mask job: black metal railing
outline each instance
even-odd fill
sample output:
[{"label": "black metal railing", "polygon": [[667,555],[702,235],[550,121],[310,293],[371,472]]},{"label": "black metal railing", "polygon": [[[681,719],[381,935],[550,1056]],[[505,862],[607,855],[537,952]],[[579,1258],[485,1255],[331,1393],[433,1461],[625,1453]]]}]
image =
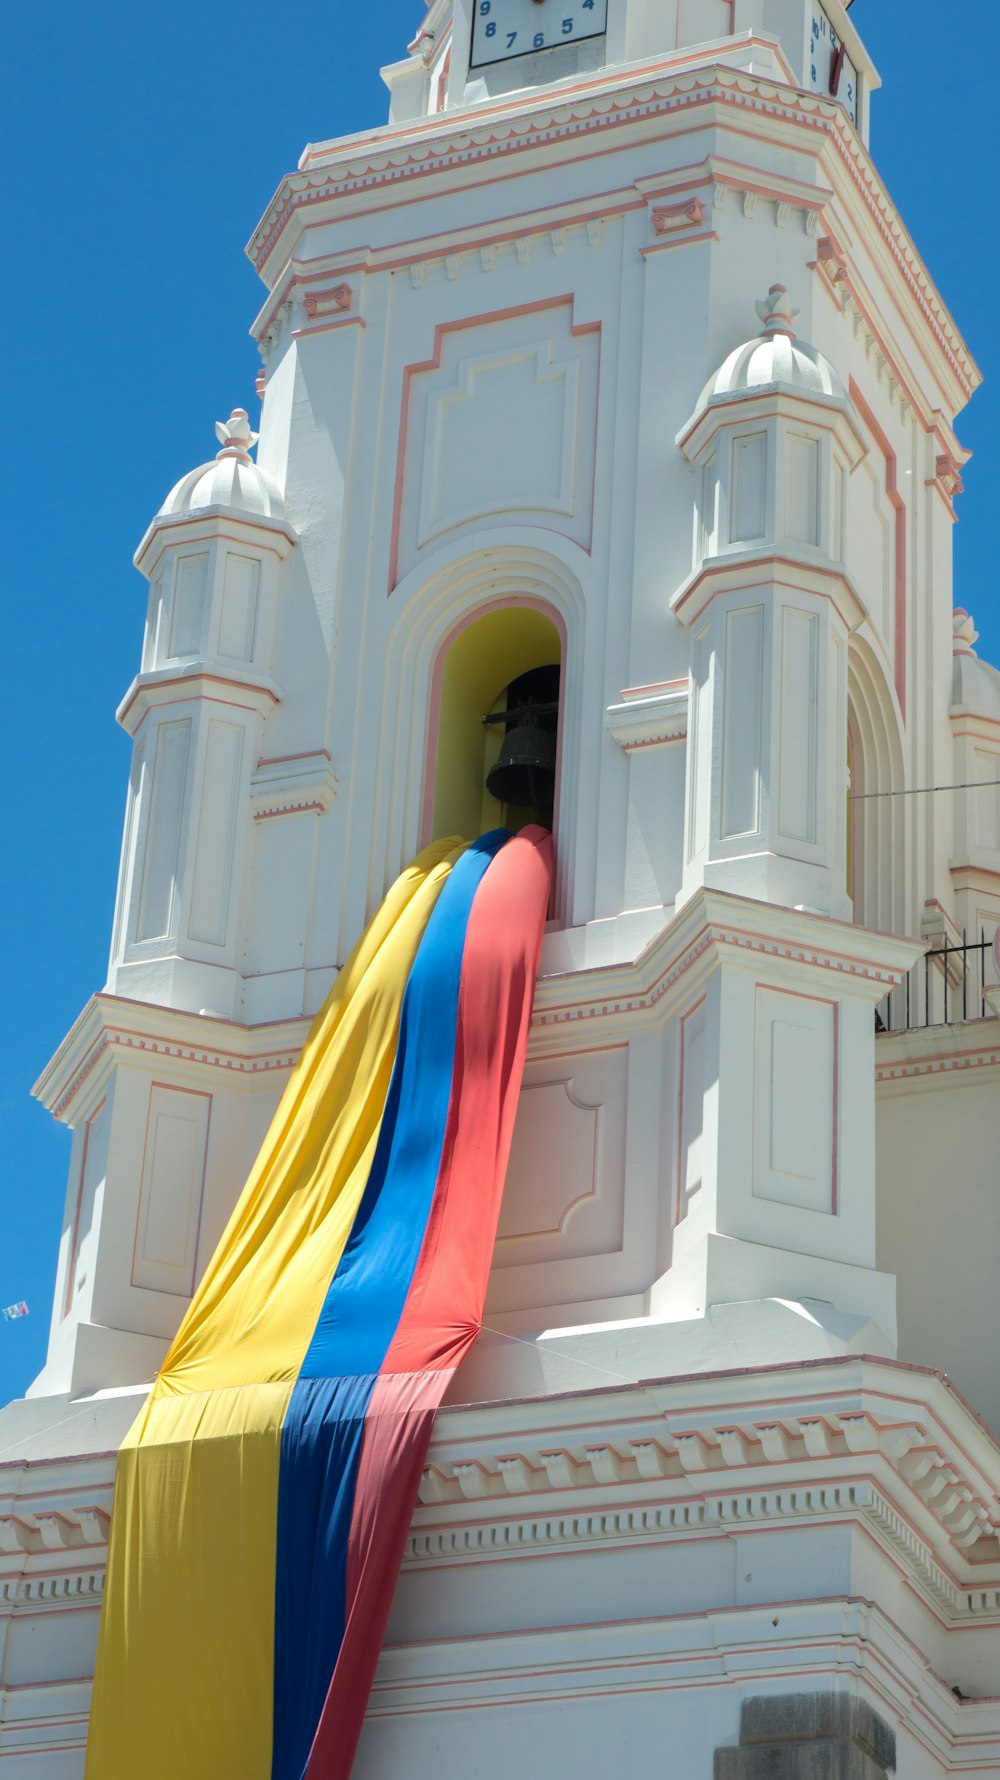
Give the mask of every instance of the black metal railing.
[{"label": "black metal railing", "polygon": [[890,1032],[944,1025],[982,1018],[987,1011],[984,1002],[985,990],[995,985],[991,961],[992,946],[982,931],[978,940],[969,941],[963,929],[961,942],[952,944],[946,938],[943,944],[932,947],[916,962],[902,982],[879,1005],[876,1011],[876,1031]]}]

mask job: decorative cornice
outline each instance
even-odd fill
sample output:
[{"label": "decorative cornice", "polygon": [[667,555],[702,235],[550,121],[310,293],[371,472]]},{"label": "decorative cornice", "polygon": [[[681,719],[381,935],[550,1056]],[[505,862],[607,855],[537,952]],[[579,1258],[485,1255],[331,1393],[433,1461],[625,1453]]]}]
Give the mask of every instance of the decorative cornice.
[{"label": "decorative cornice", "polygon": [[686,679],[682,684],[662,689],[637,689],[622,694],[622,702],[609,705],[606,712],[606,726],[610,735],[627,754],[643,748],[653,747],[685,739],[687,732],[689,689]]},{"label": "decorative cornice", "polygon": [[[879,1088],[888,1089],[895,1083],[906,1083],[930,1077],[962,1078],[971,1071],[1000,1068],[1000,1021],[988,1017],[951,1025],[931,1027],[898,1033],[880,1033],[876,1040],[876,1082]],[[942,1081],[941,1086],[960,1085],[960,1079]]]},{"label": "decorative cornice", "polygon": [[665,119],[710,106],[761,117],[770,129],[803,126],[828,146],[895,265],[966,400],[982,378],[875,172],[866,150],[839,103],[721,65],[692,71],[651,70],[645,82],[631,74],[623,80],[587,82],[561,100],[549,94],[545,103],[506,104],[502,117],[490,109],[461,114],[432,131],[391,127],[360,144],[308,155],[302,170],[287,177],[246,250],[261,274],[291,216],[319,205],[377,193],[382,200],[404,181],[459,171],[466,180],[479,165],[496,179],[498,157],[503,156],[505,173],[514,173],[516,157],[554,142],[568,155],[574,145],[619,128],[661,128]]},{"label": "decorative cornice", "polygon": [[283,560],[297,543],[297,534],[287,522],[236,510],[226,505],[215,505],[180,514],[157,515],[149,525],[135,553],[134,566],[148,579],[152,579],[164,553],[169,548],[188,548],[195,542],[212,542],[219,538],[229,539],[257,552],[265,551]]},{"label": "decorative cornice", "polygon": [[686,627],[693,626],[712,599],[734,592],[744,593],[751,588],[793,588],[798,592],[832,600],[849,631],[857,629],[867,616],[867,610],[853,581],[844,568],[831,564],[826,560],[792,554],[787,545],[768,544],[763,548],[740,549],[705,558],[670,598],[671,610]]},{"label": "decorative cornice", "polygon": [[335,801],[339,783],[326,748],[294,756],[259,760],[251,782],[251,810],[255,820],[260,821],[280,816],[309,812],[324,814]]},{"label": "decorative cornice", "polygon": [[296,1062],[311,1022],[309,1017],[252,1026],[101,993],[91,999],[31,1091],[54,1116],[73,1124],[88,1112],[114,1061],[127,1059],[151,1070],[165,1059],[221,1071],[229,1081],[251,1081],[263,1074],[288,1071]]},{"label": "decorative cornice", "polygon": [[226,664],[196,660],[180,666],[152,670],[136,676],[116,712],[116,720],[133,738],[150,711],[160,705],[197,700],[213,701],[231,706],[237,705],[266,717],[281,700],[280,691],[270,676],[257,674]]},{"label": "decorative cornice", "polygon": [[103,1568],[90,1571],[33,1577],[7,1578],[0,1576],[0,1605],[10,1607],[60,1607],[73,1605],[82,1601],[101,1601],[105,1583],[105,1572]]},{"label": "decorative cornice", "polygon": [[420,1489],[420,1507],[406,1555],[411,1564],[488,1559],[505,1553],[677,1536],[689,1539],[735,1525],[791,1523],[826,1517],[855,1518],[870,1529],[945,1622],[990,1618],[1000,1624],[1000,1454],[935,1375],[891,1362],[830,1360],[809,1367],[764,1369],[595,1390],[580,1397],[449,1410],[439,1417]]},{"label": "decorative cornice", "polygon": [[564,1042],[565,1029],[586,1021],[600,1021],[605,1034],[626,1022],[633,1031],[638,1020],[663,1024],[677,1007],[687,1004],[719,963],[758,965],[762,959],[803,972],[818,970],[832,973],[838,994],[859,995],[873,1004],[900,981],[922,951],[921,944],[890,935],[877,934],[831,919],[714,890],[700,889],[634,959],[626,962],[542,976],[535,992],[530,1055],[542,1055],[549,1040]]}]

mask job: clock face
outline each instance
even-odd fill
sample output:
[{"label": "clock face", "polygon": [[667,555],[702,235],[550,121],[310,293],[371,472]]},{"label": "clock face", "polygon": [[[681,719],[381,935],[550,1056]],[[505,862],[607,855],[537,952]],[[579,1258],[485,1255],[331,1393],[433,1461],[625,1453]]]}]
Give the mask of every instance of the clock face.
[{"label": "clock face", "polygon": [[853,123],[858,124],[860,82],[856,68],[847,55],[845,48],[821,6],[813,4],[810,32],[808,77],[810,88],[826,97],[837,98],[844,106]]},{"label": "clock face", "polygon": [[470,67],[479,67],[606,34],[608,0],[473,0],[473,25]]}]

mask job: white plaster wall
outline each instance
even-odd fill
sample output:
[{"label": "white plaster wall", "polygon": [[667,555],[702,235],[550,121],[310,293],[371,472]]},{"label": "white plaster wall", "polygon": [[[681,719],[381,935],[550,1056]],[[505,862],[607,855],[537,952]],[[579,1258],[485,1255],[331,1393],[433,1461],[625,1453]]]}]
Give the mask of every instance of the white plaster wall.
[{"label": "white plaster wall", "polygon": [[[990,1428],[1000,1432],[1000,1376],[995,1358],[1000,1348],[1000,1298],[995,1287],[1000,1271],[1000,1068],[994,1063],[963,1070],[960,1055],[981,1040],[981,1027],[950,1027],[910,1035],[909,1051],[940,1065],[949,1052],[959,1060],[938,1074],[915,1074],[910,1080],[885,1085],[877,1100],[877,1264],[897,1276],[900,1358],[947,1372]],[[877,1040],[877,1063],[884,1041]]]}]

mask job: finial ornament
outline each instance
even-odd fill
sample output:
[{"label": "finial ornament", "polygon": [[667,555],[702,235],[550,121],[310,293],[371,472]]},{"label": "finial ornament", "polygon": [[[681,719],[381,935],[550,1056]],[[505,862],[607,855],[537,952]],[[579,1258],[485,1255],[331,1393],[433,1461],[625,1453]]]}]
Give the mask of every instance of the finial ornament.
[{"label": "finial ornament", "polygon": [[257,441],[259,435],[251,430],[247,411],[241,408],[234,408],[227,422],[216,421],[215,426],[216,435],[222,447],[217,454],[217,458],[235,457],[244,462],[250,462],[249,450]]},{"label": "finial ornament", "polygon": [[764,325],[764,334],[769,335],[781,333],[792,339],[796,338],[793,324],[802,311],[787,302],[787,290],[784,285],[778,283],[771,285],[766,298],[757,301],[755,305],[756,311]]},{"label": "finial ornament", "polygon": [[953,653],[975,655],[974,645],[979,635],[972,618],[966,609],[957,606],[953,613]]}]

